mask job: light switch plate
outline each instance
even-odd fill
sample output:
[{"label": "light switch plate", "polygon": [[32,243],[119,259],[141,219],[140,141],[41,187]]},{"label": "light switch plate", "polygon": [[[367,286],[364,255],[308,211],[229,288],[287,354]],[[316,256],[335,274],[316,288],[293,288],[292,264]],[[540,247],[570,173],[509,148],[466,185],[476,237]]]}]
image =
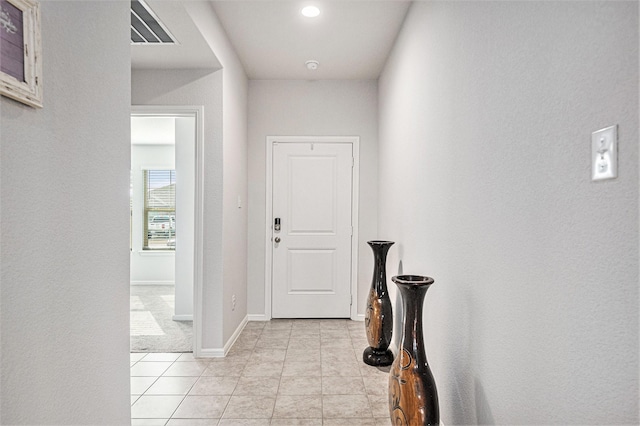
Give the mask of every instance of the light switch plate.
[{"label": "light switch plate", "polygon": [[618,162],[617,137],[617,124],[597,131],[592,133],[592,181],[616,178],[618,174],[617,164]]}]

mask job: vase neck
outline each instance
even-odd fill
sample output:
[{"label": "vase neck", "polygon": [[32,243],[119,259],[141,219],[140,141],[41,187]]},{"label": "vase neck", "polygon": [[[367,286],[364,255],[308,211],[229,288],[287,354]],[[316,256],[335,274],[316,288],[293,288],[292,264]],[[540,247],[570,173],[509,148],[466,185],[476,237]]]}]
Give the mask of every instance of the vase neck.
[{"label": "vase neck", "polygon": [[387,254],[393,242],[372,242],[374,241],[368,243],[372,249],[374,254],[374,271],[372,285],[380,293],[386,293],[387,290],[386,285],[386,264]]},{"label": "vase neck", "polygon": [[421,364],[426,364],[427,362],[424,345],[422,317],[423,315],[423,306],[425,295],[430,285],[410,285],[397,283],[399,289],[401,294],[403,310],[403,331],[400,344],[400,347],[407,350],[415,357],[417,362]]},{"label": "vase neck", "polygon": [[380,258],[384,261],[386,260],[387,254],[390,248],[395,242],[386,241],[382,242],[383,241],[369,241],[368,243],[374,253],[374,257],[377,259]]}]

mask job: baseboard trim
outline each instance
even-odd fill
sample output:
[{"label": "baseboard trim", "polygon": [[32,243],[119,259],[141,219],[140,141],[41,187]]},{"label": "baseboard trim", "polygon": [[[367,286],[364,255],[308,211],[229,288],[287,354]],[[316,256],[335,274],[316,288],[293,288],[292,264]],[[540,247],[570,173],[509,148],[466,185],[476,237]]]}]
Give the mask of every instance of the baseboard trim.
[{"label": "baseboard trim", "polygon": [[130,285],[133,286],[157,285],[161,285],[174,286],[176,282],[172,281],[130,281]]},{"label": "baseboard trim", "polygon": [[240,335],[246,325],[248,321],[248,317],[246,315],[244,318],[236,329],[223,348],[217,348],[201,349],[199,358],[224,358]]},{"label": "baseboard trim", "polygon": [[365,315],[363,314],[356,314],[358,315],[354,318],[352,318],[352,320],[357,321],[364,321],[365,319]]},{"label": "baseboard trim", "polygon": [[247,316],[248,320],[249,321],[269,321],[270,319],[264,314],[250,314]]},{"label": "baseboard trim", "polygon": [[172,318],[173,321],[193,321],[193,315],[173,315]]},{"label": "baseboard trim", "polygon": [[201,349],[199,358],[223,358],[225,355],[224,349]]},{"label": "baseboard trim", "polygon": [[245,327],[248,321],[248,316],[245,316],[232,335],[227,342],[224,347],[224,357],[227,354],[235,342],[238,338]]}]

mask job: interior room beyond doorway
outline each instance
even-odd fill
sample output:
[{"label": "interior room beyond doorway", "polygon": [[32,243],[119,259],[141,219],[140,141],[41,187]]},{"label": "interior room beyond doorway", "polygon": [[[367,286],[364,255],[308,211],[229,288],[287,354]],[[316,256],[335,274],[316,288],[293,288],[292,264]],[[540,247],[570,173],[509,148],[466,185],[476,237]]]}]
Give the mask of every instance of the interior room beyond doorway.
[{"label": "interior room beyond doorway", "polygon": [[131,325],[130,332],[132,352],[189,352],[193,350],[193,331],[194,243],[195,155],[196,120],[195,115],[154,115],[133,113],[131,121],[131,165],[130,206],[131,214],[130,229],[131,277]]}]

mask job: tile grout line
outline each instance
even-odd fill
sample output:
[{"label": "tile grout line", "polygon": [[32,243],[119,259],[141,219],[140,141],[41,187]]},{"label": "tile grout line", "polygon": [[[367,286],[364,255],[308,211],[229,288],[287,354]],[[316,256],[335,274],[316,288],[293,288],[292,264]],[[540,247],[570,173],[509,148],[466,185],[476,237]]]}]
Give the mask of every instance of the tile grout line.
[{"label": "tile grout line", "polygon": [[[215,424],[219,425],[222,421],[231,401],[234,395],[236,389],[242,376],[242,372],[240,372],[240,376],[238,376],[238,381],[234,387],[234,389],[229,397],[229,399],[226,403],[220,415],[220,417],[217,423]],[[256,338],[256,342],[251,350],[251,354],[253,354],[257,343],[257,339]],[[248,362],[246,359],[242,368],[243,372]],[[258,336],[258,339],[262,333],[262,330]],[[251,355],[248,357],[251,358]],[[222,376],[220,377],[224,377],[226,376]]]},{"label": "tile grout line", "polygon": [[[237,387],[241,378],[243,377],[241,372],[237,382],[223,410],[217,423],[218,426],[223,420],[224,416],[230,404],[231,400],[235,393]],[[246,361],[245,359],[242,370],[246,369],[247,365],[249,362],[257,347],[257,343],[261,336],[264,330],[264,327],[260,329],[260,333],[258,333],[254,343],[251,349],[251,353]]]},{"label": "tile grout line", "polygon": [[[186,394],[185,394],[180,402],[169,416],[165,425],[169,422],[182,403],[183,403],[185,398],[186,398]],[[158,381],[161,377],[165,377],[162,375],[167,372],[177,361],[177,359],[181,356],[179,356],[166,368],[160,375],[154,383]],[[145,392],[146,395],[146,393],[150,388]]]},{"label": "tile grout line", "polygon": [[[323,345],[322,326],[319,324],[319,346],[320,378],[319,382],[320,386],[319,394],[320,398],[320,410],[321,420],[320,424],[325,424],[333,417],[325,418],[324,407],[324,396],[323,387],[325,379],[324,373],[323,362],[331,362],[333,351],[339,351],[340,347],[330,347],[328,351],[323,351]],[[293,349],[291,349],[292,337],[294,326],[287,328],[289,337],[287,345],[284,349],[284,356],[282,370],[278,376],[278,382],[274,397],[273,407],[270,418],[266,419],[271,423],[274,418],[276,404],[282,385],[284,368],[288,355]],[[351,342],[349,349],[355,359],[355,363],[359,364],[358,351],[359,347],[354,346],[354,338],[360,341],[359,334],[357,336],[355,330],[347,326],[342,333],[327,333],[327,338],[330,334],[334,334],[333,340],[337,339],[348,338]],[[261,327],[255,337],[251,338],[252,343],[247,339],[246,343],[249,359],[245,358],[242,364],[243,370],[247,366],[258,348],[258,340],[263,337],[266,327]],[[182,395],[180,402],[172,413],[168,420],[164,422],[165,426],[173,419],[177,411],[184,402],[189,394],[194,388],[196,383],[203,378],[207,369],[212,363],[210,360],[202,369],[196,379]],[[369,415],[367,418],[377,419],[373,412],[373,407],[371,403],[371,398],[380,399],[369,394],[367,388],[364,384],[365,374],[358,364],[357,376],[363,383],[364,392],[369,409]],[[159,378],[166,377],[187,377],[185,376],[164,376],[168,370],[177,364],[180,357],[170,362],[168,367],[162,372],[160,376],[155,376],[153,381],[140,396],[148,395],[149,389],[157,383]],[[223,420],[224,415],[228,410],[231,400],[238,388],[239,382],[242,377],[242,373],[240,373],[220,416],[216,423],[219,425]],[[140,362],[148,355],[144,355],[142,359],[134,363]],[[279,327],[270,331],[282,330]],[[227,376],[211,376],[214,377],[223,378]],[[330,374],[329,370],[325,373]]]},{"label": "tile grout line", "polygon": [[286,364],[287,355],[291,341],[291,334],[292,330],[293,329],[289,330],[289,337],[288,341],[287,346],[285,349],[285,355],[283,361],[282,371],[280,373],[278,385],[278,387],[275,394],[274,403],[270,418],[269,419],[269,424],[271,424],[275,413],[275,408],[278,398],[281,385],[283,376],[284,368],[285,362]]},{"label": "tile grout line", "polygon": [[[184,402],[189,394],[189,393],[200,379],[208,367],[210,360],[207,364],[207,367],[204,368],[196,380],[189,388],[180,402],[176,407],[176,408],[169,417],[165,426],[173,419],[173,417],[177,411]],[[173,365],[177,362],[180,357],[180,356],[175,360]]]},{"label": "tile grout line", "polygon": [[324,380],[322,362],[323,359],[322,354],[322,337],[320,334],[320,396],[321,414],[322,424],[324,425],[325,420],[324,417],[324,391],[323,384]]}]

